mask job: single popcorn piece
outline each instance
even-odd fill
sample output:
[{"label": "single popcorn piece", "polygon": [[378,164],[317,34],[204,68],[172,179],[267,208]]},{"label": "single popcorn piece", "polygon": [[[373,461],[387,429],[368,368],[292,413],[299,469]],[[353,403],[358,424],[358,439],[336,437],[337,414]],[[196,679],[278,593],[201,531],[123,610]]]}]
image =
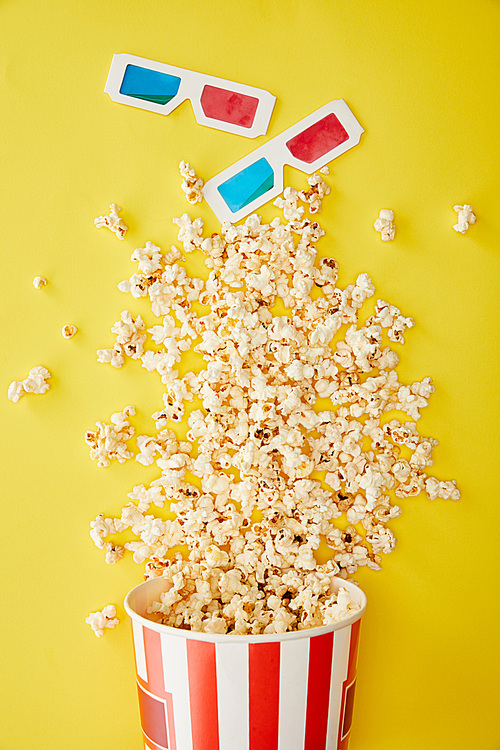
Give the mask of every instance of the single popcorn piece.
[{"label": "single popcorn piece", "polygon": [[465,204],[463,206],[459,205],[455,205],[454,208],[458,215],[458,223],[452,226],[456,231],[463,234],[468,230],[470,224],[474,224],[476,221],[476,217],[474,213],[471,205]]},{"label": "single popcorn piece", "polygon": [[105,628],[111,629],[117,626],[120,622],[118,618],[116,618],[116,606],[111,604],[106,606],[100,611],[91,613],[86,619],[85,622],[90,625],[97,638],[103,637]]},{"label": "single popcorn piece", "polygon": [[186,195],[186,200],[193,205],[204,200],[201,190],[204,184],[203,180],[197,176],[196,172],[190,164],[182,160],[179,165],[180,174],[184,178],[181,187]]},{"label": "single popcorn piece", "polygon": [[41,276],[36,276],[33,281],[33,284],[36,289],[40,289],[46,285],[47,285],[47,280],[45,277]]},{"label": "single popcorn piece", "polygon": [[379,216],[374,223],[374,227],[376,231],[381,233],[381,239],[384,241],[389,241],[395,239],[394,211],[387,209],[380,209]]},{"label": "single popcorn piece", "polygon": [[66,339],[71,339],[76,334],[78,330],[76,326],[72,324],[67,324],[63,326],[62,331],[62,336]]},{"label": "single popcorn piece", "polygon": [[23,381],[15,381],[11,383],[8,389],[8,397],[11,401],[16,402],[27,393],[42,394],[49,390],[50,386],[47,381],[51,376],[50,372],[45,368],[41,366],[36,366],[30,370],[27,378]]},{"label": "single popcorn piece", "polygon": [[123,240],[128,229],[128,227],[118,213],[123,209],[115,203],[110,205],[110,214],[105,216],[100,216],[93,221],[97,228],[106,227],[115,233],[118,239]]}]

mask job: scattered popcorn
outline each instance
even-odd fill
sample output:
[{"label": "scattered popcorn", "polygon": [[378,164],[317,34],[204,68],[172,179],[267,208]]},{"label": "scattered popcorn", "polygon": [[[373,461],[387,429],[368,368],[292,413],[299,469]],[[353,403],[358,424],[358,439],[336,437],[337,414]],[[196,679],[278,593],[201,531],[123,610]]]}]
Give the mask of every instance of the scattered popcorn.
[{"label": "scattered popcorn", "polygon": [[85,622],[91,626],[97,638],[103,637],[105,628],[109,628],[111,629],[115,627],[119,624],[119,619],[116,618],[116,609],[115,605],[107,605],[100,611],[92,613],[86,618]]},{"label": "scattered popcorn", "polygon": [[133,359],[139,359],[144,353],[144,346],[147,336],[145,324],[139,315],[135,320],[129,311],[125,310],[121,314],[120,320],[112,326],[111,331],[116,334],[116,342],[113,349],[106,349],[98,350],[97,355],[98,362],[103,363],[110,363],[113,367],[120,368],[125,362],[124,356],[128,356]]},{"label": "scattered popcorn", "polygon": [[379,216],[374,223],[374,227],[376,231],[381,233],[381,239],[384,241],[389,241],[395,239],[394,211],[387,209],[380,209]]},{"label": "scattered popcorn", "polygon": [[42,394],[49,390],[50,386],[47,381],[51,376],[50,372],[45,368],[41,366],[36,366],[30,370],[27,378],[23,381],[15,381],[11,383],[8,389],[8,397],[11,401],[16,402],[27,393]]},{"label": "scattered popcorn", "polygon": [[[333,623],[355,610],[346,589],[331,593],[331,576],[349,579],[363,566],[379,571],[383,555],[392,553],[397,541],[388,524],[402,512],[395,501],[425,492],[430,499],[459,499],[456,482],[436,479],[427,473],[437,441],[418,433],[416,423],[435,388],[429,376],[409,384],[400,382],[396,369],[400,359],[389,343],[404,344],[404,334],[415,322],[386,300],[378,299],[368,317],[359,313],[376,290],[366,272],[344,288],[338,287],[339,263],[332,257],[318,258],[317,242],[325,232],[318,223],[304,217],[303,201],[314,214],[329,190],[318,173],[308,178],[309,190],[300,192],[288,186],[274,204],[283,209],[285,224],[278,216],[266,225],[254,214],[237,226],[224,222],[219,233],[203,236],[203,220],[186,215],[173,219],[178,228],[178,243],[165,253],[150,241],[132,254],[139,271],[118,287],[134,297],[148,297],[158,324],[149,327],[125,310],[112,330],[117,336],[115,348],[98,352],[99,359],[120,368],[126,356],[140,360],[147,372],[157,372],[164,386],[163,403],[153,415],[157,432],[137,437],[136,461],[147,467],[155,464],[161,474],[148,485],[136,485],[117,519],[99,514],[91,524],[91,537],[111,565],[127,554],[146,568],[146,577],[164,577],[168,590],[151,606],[150,618],[175,627],[211,633],[279,633]],[[126,443],[135,434],[127,419],[131,406],[85,437],[100,467],[132,457]],[[204,279],[191,276],[179,262],[183,252],[202,251],[209,274]],[[189,429],[181,441],[169,426],[184,421]],[[321,543],[330,550],[330,560],[320,565],[316,556]],[[134,539],[119,545],[112,536],[125,530]],[[196,373],[188,370],[193,352],[203,360]],[[380,212],[387,230],[394,217],[392,211]],[[191,165],[180,165],[186,176],[196,181]],[[196,401],[185,420],[186,404]],[[389,418],[395,410],[407,417]],[[286,309],[283,314],[276,312],[277,303]]]},{"label": "scattered popcorn", "polygon": [[205,181],[198,177],[193,167],[188,163],[182,160],[179,165],[180,173],[184,179],[181,185],[182,190],[185,192],[187,201],[191,204],[195,204],[203,201],[203,195],[201,191]]},{"label": "scattered popcorn", "polygon": [[320,168],[319,172],[325,175],[329,175],[330,173],[330,171],[328,165],[323,166],[325,167]]},{"label": "scattered popcorn", "polygon": [[33,284],[37,290],[41,288],[47,284],[47,280],[45,277],[41,276],[36,276],[33,281]]},{"label": "scattered popcorn", "polygon": [[63,326],[62,331],[62,336],[67,339],[71,338],[76,334],[78,330],[76,326],[72,324],[67,324]]},{"label": "scattered popcorn", "polygon": [[471,205],[465,204],[462,206],[458,205],[454,206],[454,210],[458,213],[458,223],[452,226],[456,231],[463,234],[468,230],[470,224],[474,224],[476,221],[476,217],[474,213]]},{"label": "scattered popcorn", "polygon": [[330,193],[330,188],[321,177],[320,174],[315,173],[312,175],[307,177],[307,181],[310,186],[309,191],[299,191],[298,195],[301,201],[309,203],[309,212],[312,214],[320,212],[323,198]]},{"label": "scattered popcorn", "polygon": [[282,209],[285,217],[288,221],[300,221],[304,212],[304,207],[298,207],[299,194],[298,191],[291,187],[286,187],[283,193],[283,198],[280,197],[276,198],[273,204]]},{"label": "scattered popcorn", "polygon": [[95,219],[94,223],[98,228],[107,227],[116,234],[119,240],[123,240],[128,229],[128,227],[118,213],[123,209],[115,203],[110,205],[110,214],[106,216],[101,216]]},{"label": "scattered popcorn", "polygon": [[131,406],[127,406],[122,412],[118,412],[111,415],[111,425],[107,425],[101,422],[96,423],[97,431],[87,431],[85,435],[85,441],[90,447],[90,457],[97,462],[99,467],[108,467],[113,459],[122,463],[133,456],[133,452],[127,449],[127,441],[131,439],[135,433],[135,429],[130,425],[127,418],[131,416],[135,415],[135,407]]}]

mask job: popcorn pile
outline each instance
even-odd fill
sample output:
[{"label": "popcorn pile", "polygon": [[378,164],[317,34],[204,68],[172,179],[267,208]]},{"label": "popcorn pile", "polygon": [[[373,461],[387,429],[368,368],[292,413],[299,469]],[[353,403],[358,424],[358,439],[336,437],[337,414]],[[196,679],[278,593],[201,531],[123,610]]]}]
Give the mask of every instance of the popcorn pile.
[{"label": "popcorn pile", "polygon": [[20,398],[28,393],[42,394],[49,390],[50,385],[47,381],[51,376],[50,372],[42,366],[37,366],[30,369],[28,376],[24,381],[14,381],[9,385],[8,392],[8,398],[14,402],[18,402]]},{"label": "popcorn pile", "polygon": [[[137,563],[146,563],[146,577],[163,576],[171,587],[151,609],[151,616],[168,625],[206,632],[252,634],[283,632],[328,624],[346,616],[354,607],[347,592],[330,593],[331,576],[351,577],[361,565],[380,570],[381,555],[391,553],[397,541],[387,524],[402,512],[393,501],[426,493],[430,499],[460,497],[455,481],[441,481],[427,474],[437,440],[418,434],[416,423],[434,388],[429,376],[407,385],[400,382],[396,370],[400,357],[383,339],[403,344],[405,331],[415,324],[396,307],[379,298],[364,325],[357,320],[362,307],[376,290],[365,272],[344,288],[337,285],[339,265],[333,257],[318,258],[316,243],[325,233],[318,223],[304,216],[306,201],[314,213],[326,190],[315,177],[303,194],[290,186],[276,202],[284,211],[285,223],[278,217],[266,225],[254,214],[238,227],[224,222],[219,233],[203,236],[203,221],[185,214],[175,220],[183,253],[201,252],[210,271],[206,280],[189,275],[180,248],[164,253],[150,241],[131,256],[139,265],[138,272],[118,286],[134,298],[147,297],[160,323],[150,328],[126,309],[112,329],[116,336],[115,348],[98,351],[99,360],[121,368],[126,358],[139,359],[146,370],[158,373],[164,386],[163,405],[154,415],[157,434],[138,436],[136,460],[146,466],[155,462],[162,474],[149,485],[135,485],[119,518],[96,517],[90,534],[110,564],[117,562],[128,549]],[[127,444],[135,432],[128,422],[131,406],[85,436],[100,467],[133,456]],[[186,351],[201,353],[205,368],[179,376]],[[168,423],[183,421],[187,402],[192,402],[185,441],[177,438]],[[108,537],[127,530],[136,538],[122,545]],[[330,559],[321,565],[316,559],[320,545],[330,551]],[[156,348],[147,348],[148,333]],[[407,416],[396,419],[395,409]]]}]

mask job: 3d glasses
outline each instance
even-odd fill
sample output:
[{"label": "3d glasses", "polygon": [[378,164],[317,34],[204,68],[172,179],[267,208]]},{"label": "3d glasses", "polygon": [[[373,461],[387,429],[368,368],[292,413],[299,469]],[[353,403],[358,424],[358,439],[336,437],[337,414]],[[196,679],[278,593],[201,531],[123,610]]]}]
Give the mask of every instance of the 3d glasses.
[{"label": "3d glasses", "polygon": [[266,133],[276,99],[270,92],[257,88],[128,54],[114,54],[104,91],[116,102],[162,114],[169,114],[188,98],[191,102],[196,120],[200,124],[252,138]]},{"label": "3d glasses", "polygon": [[359,143],[360,138],[364,130],[343,99],[328,103],[211,179],[207,181],[202,191],[205,198],[220,221],[237,222],[283,191],[283,167],[287,164],[309,174],[319,169]]}]

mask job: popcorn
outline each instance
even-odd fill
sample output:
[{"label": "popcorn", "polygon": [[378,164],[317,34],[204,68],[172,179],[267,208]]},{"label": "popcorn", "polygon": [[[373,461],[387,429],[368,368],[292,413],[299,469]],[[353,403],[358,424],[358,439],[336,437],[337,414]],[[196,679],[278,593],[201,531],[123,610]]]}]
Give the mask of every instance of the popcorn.
[{"label": "popcorn", "polygon": [[98,362],[105,363],[109,363],[114,367],[118,368],[124,365],[124,355],[134,359],[138,359],[144,354],[144,344],[147,337],[145,324],[140,316],[134,319],[129,311],[125,310],[121,314],[120,320],[112,326],[111,331],[116,334],[116,342],[113,349],[103,349],[97,351]]},{"label": "popcorn", "polygon": [[130,425],[127,418],[131,416],[135,415],[135,406],[127,406],[122,412],[118,412],[111,415],[111,425],[107,425],[101,422],[96,423],[97,431],[87,431],[85,435],[85,441],[90,447],[90,457],[97,462],[99,467],[108,467],[112,460],[117,460],[120,464],[133,456],[133,452],[128,450],[127,441],[131,439],[135,433],[135,429]]},{"label": "popcorn", "polygon": [[8,397],[11,401],[16,402],[27,393],[42,394],[49,390],[50,386],[47,381],[51,376],[50,372],[45,368],[41,366],[36,366],[30,370],[27,378],[23,381],[15,381],[11,383],[8,389]]},{"label": "popcorn", "polygon": [[277,197],[273,203],[273,204],[282,209],[283,209],[284,217],[289,221],[300,221],[304,212],[304,207],[298,207],[299,194],[293,187],[286,187],[283,194],[283,198]]},{"label": "popcorn", "polygon": [[69,339],[73,337],[77,332],[78,331],[77,327],[71,324],[67,324],[63,326],[62,331],[62,335],[65,339]]},{"label": "popcorn", "polygon": [[101,216],[95,219],[94,223],[97,228],[107,227],[117,235],[118,239],[123,240],[128,229],[128,227],[118,213],[122,210],[118,205],[114,203],[110,205],[110,214],[105,216]]},{"label": "popcorn", "polygon": [[394,239],[395,235],[394,212],[389,209],[380,209],[379,216],[374,223],[374,227],[376,231],[381,233],[381,239],[384,241],[389,241]]},{"label": "popcorn", "polygon": [[184,178],[181,187],[186,195],[186,200],[191,204],[195,204],[203,201],[203,196],[201,190],[204,184],[204,181],[198,177],[193,167],[188,163],[182,160],[179,165],[180,174]]},{"label": "popcorn", "polygon": [[457,224],[453,225],[454,230],[463,234],[468,230],[470,224],[474,224],[476,221],[476,217],[474,213],[471,205],[465,204],[462,206],[458,205],[454,206],[454,210],[458,213],[458,220]]},{"label": "popcorn", "polygon": [[45,277],[41,276],[36,276],[33,280],[33,284],[36,289],[40,289],[41,288],[47,284],[47,280]]},{"label": "popcorn", "polygon": [[[310,187],[309,191],[301,191],[297,194],[302,201],[309,203],[309,212],[312,214],[320,212],[323,198],[330,193],[330,188],[318,173],[314,173],[313,175],[307,176],[307,181]],[[328,175],[328,171],[323,173]]]},{"label": "popcorn", "polygon": [[119,624],[119,620],[116,616],[116,609],[115,605],[107,605],[100,611],[92,613],[86,618],[85,622],[89,624],[97,637],[99,638],[104,635],[104,629],[109,628],[111,629],[115,627]]},{"label": "popcorn", "polygon": [[124,359],[122,347],[117,343],[113,349],[102,349],[97,351],[97,361],[101,363],[110,363],[113,367],[118,368],[122,367],[125,361]]},{"label": "popcorn", "polygon": [[[318,223],[304,217],[303,200],[314,214],[330,190],[318,173],[308,178],[309,190],[300,192],[288,186],[274,204],[283,209],[285,224],[279,217],[266,224],[254,214],[237,226],[224,222],[219,233],[203,236],[203,221],[185,214],[174,220],[184,252],[202,251],[209,276],[194,278],[178,262],[183,256],[175,245],[166,253],[150,242],[132,253],[139,271],[118,287],[135,297],[147,296],[159,323],[149,327],[125,310],[112,330],[117,336],[114,348],[98,351],[98,358],[120,368],[126,356],[137,359],[148,372],[158,372],[164,385],[163,402],[153,414],[157,433],[137,436],[136,460],[147,467],[155,463],[161,473],[149,486],[136,485],[117,519],[100,514],[91,524],[91,537],[111,565],[130,553],[136,563],[146,564],[146,577],[164,577],[167,590],[151,607],[150,616],[161,623],[205,632],[253,634],[285,632],[337,622],[355,610],[347,591],[331,592],[331,576],[349,579],[361,567],[380,570],[382,556],[392,553],[397,540],[387,525],[402,512],[393,500],[426,493],[429,498],[458,499],[460,494],[455,482],[438,480],[428,474],[436,441],[419,433],[415,425],[435,388],[429,377],[405,385],[397,376],[398,355],[384,340],[404,345],[404,334],[415,322],[390,303],[379,298],[369,316],[359,315],[376,290],[368,274],[362,273],[343,289],[338,286],[339,264],[333,257],[319,258],[316,244],[324,233]],[[92,457],[102,467],[134,456],[127,446],[135,431],[127,422],[133,406],[86,434]],[[184,441],[167,427],[170,421],[188,423]],[[332,553],[327,563],[318,563],[317,550],[324,541]],[[186,182],[198,180],[190,164],[180,163]],[[128,530],[135,538],[119,545],[112,535]],[[387,229],[394,218],[392,211],[380,212]],[[407,421],[389,418],[395,409],[405,413]],[[188,369],[193,352],[199,360],[191,373]],[[276,303],[285,307],[283,314],[276,313]]]},{"label": "popcorn", "polygon": [[23,382],[19,381],[14,381],[9,385],[8,392],[8,397],[11,401],[16,402],[26,393],[23,386]]}]

